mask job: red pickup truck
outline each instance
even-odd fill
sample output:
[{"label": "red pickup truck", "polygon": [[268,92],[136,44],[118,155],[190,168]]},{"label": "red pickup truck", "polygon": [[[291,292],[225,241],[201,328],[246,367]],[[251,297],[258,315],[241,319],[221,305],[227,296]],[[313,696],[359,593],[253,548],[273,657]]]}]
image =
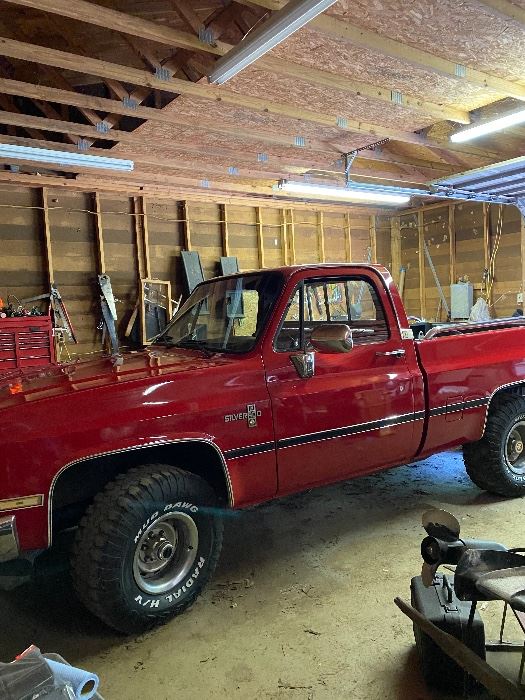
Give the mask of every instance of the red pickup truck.
[{"label": "red pickup truck", "polygon": [[336,264],[289,267],[217,278],[199,285],[154,344],[117,362],[108,357],[12,375],[0,381],[0,560],[4,572],[50,547],[59,533],[76,528],[70,564],[76,592],[88,608],[111,626],[125,633],[141,631],[189,607],[213,573],[221,550],[224,508],[240,508],[308,488],[382,470],[462,444],[467,472],[479,487],[507,497],[525,495],[525,330],[522,318],[434,328],[422,340],[414,340],[399,294],[387,270],[377,265]]}]

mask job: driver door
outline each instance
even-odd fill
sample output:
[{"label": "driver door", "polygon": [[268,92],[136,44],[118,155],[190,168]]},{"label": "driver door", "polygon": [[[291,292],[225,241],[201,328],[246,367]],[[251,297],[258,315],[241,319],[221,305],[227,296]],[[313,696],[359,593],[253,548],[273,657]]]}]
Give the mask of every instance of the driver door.
[{"label": "driver door", "polygon": [[[304,279],[292,294],[281,325],[276,334],[271,352],[265,358],[268,388],[272,403],[277,450],[279,493],[294,492],[313,485],[334,481],[405,461],[415,454],[420,434],[414,427],[413,380],[407,362],[398,324],[387,295],[380,282],[362,274],[341,277],[324,277]],[[353,331],[354,347],[350,352],[333,354],[315,352],[313,377],[302,379],[290,358],[303,348],[309,350],[309,336],[317,325],[345,322]]]}]

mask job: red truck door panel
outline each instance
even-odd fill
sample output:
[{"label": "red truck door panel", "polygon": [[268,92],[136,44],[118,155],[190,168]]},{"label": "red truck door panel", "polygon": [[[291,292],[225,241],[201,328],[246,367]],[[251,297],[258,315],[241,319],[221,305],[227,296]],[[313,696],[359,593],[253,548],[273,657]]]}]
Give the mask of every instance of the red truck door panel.
[{"label": "red truck door panel", "polygon": [[522,328],[489,330],[433,338],[417,342],[416,346],[426,378],[428,397],[428,426],[423,455],[466,442],[479,440],[483,432],[487,407],[491,394],[499,387],[525,379],[525,366]]},{"label": "red truck door panel", "polygon": [[[312,378],[301,378],[290,359],[299,344],[299,291],[294,291],[282,324],[265,356],[268,386],[272,402],[277,449],[279,493],[287,493],[315,484],[333,481],[407,460],[416,453],[421,431],[414,428],[413,378],[395,317],[384,290],[375,285],[369,277],[348,273],[344,276],[309,279],[304,280],[303,306],[306,341],[315,324],[338,322],[363,331],[363,336],[355,330],[353,351],[337,354],[315,353],[315,372]],[[402,351],[399,355],[389,354],[398,350]]]}]

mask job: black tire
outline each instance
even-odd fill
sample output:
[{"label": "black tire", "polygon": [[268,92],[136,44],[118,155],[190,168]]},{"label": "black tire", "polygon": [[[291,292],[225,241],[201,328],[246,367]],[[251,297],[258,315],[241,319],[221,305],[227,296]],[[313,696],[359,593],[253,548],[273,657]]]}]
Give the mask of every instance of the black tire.
[{"label": "black tire", "polygon": [[[480,488],[498,495],[508,497],[517,497],[525,495],[525,431],[525,400],[521,397],[513,395],[501,395],[489,410],[484,436],[479,441],[463,445],[463,457],[467,473],[473,482]],[[520,451],[511,450],[511,444],[521,444]],[[512,442],[513,435],[519,436]],[[517,458],[512,458],[515,453]]]},{"label": "black tire", "polygon": [[196,599],[214,572],[222,545],[223,522],[218,514],[216,497],[212,488],[200,477],[167,465],[153,464],[134,468],[107,485],[96,497],[81,521],[76,535],[72,556],[72,578],[77,595],[88,609],[112,628],[126,634],[143,632],[186,610]]}]

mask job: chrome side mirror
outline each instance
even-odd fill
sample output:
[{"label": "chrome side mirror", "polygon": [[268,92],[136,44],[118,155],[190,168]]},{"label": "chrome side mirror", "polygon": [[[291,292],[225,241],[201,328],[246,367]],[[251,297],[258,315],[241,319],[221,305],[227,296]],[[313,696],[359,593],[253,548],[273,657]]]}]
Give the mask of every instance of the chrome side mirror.
[{"label": "chrome side mirror", "polygon": [[315,366],[315,356],[313,352],[302,353],[304,354],[291,355],[290,358],[298,374],[302,378],[310,378],[314,376]]},{"label": "chrome side mirror", "polygon": [[334,354],[337,353],[346,353],[352,350],[353,346],[352,330],[347,324],[339,323],[331,323],[329,324],[323,324],[318,326],[312,331],[310,339],[311,345],[317,352]]}]

